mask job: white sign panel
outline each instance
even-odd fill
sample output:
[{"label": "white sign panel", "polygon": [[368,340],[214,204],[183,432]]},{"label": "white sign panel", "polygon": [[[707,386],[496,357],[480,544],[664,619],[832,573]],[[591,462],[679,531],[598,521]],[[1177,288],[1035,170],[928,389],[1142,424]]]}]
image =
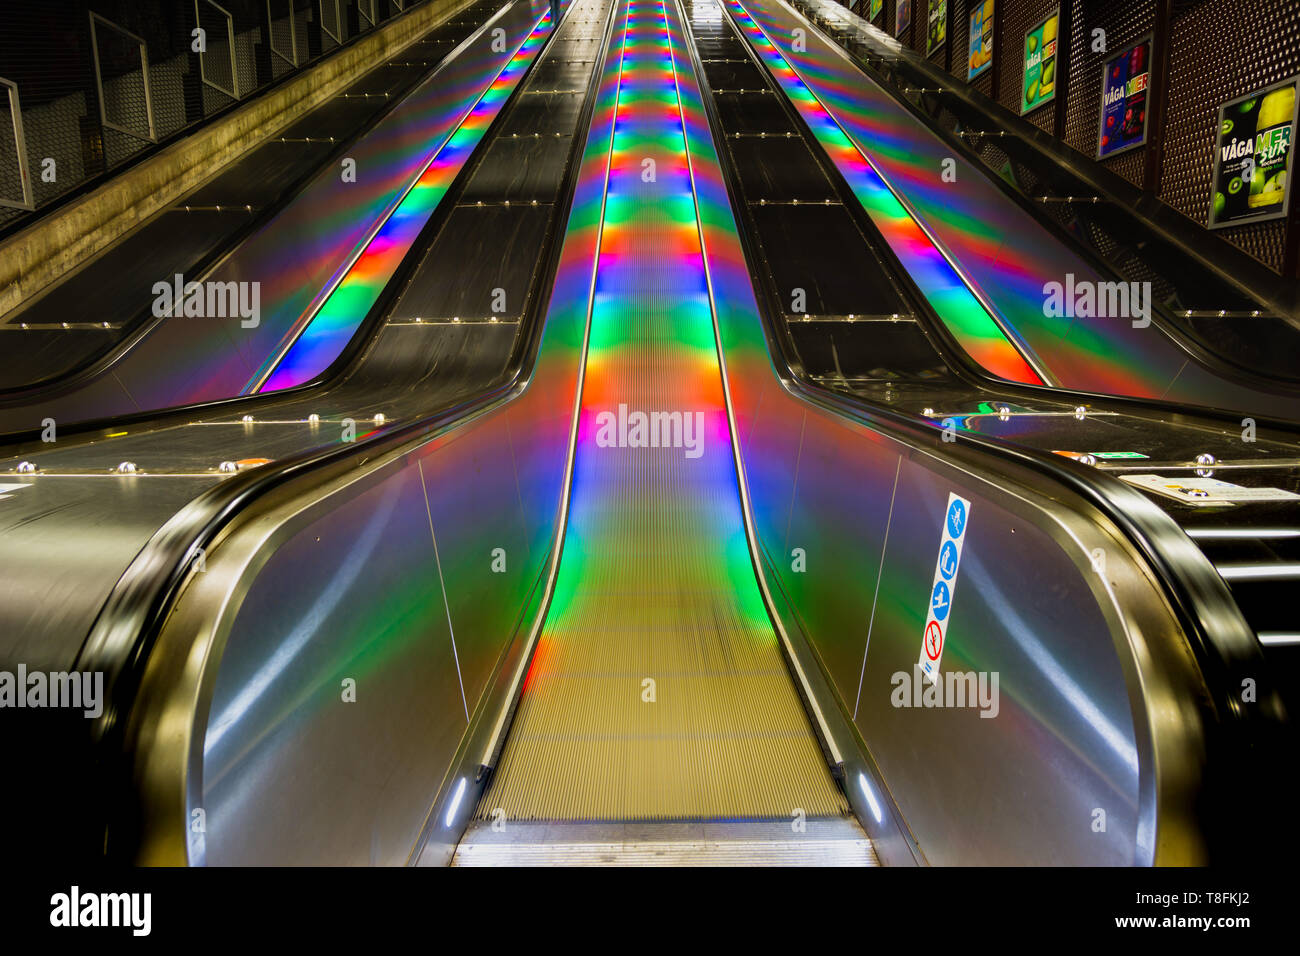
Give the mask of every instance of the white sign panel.
[{"label": "white sign panel", "polygon": [[930,682],[937,682],[940,663],[951,620],[951,610],[969,515],[970,502],[950,492],[929,601],[929,608],[922,637],[922,646],[918,665]]},{"label": "white sign panel", "polygon": [[1278,488],[1251,488],[1215,479],[1198,477],[1177,478],[1152,474],[1121,475],[1125,481],[1137,486],[1193,506],[1220,506],[1251,502],[1300,499],[1300,495]]}]

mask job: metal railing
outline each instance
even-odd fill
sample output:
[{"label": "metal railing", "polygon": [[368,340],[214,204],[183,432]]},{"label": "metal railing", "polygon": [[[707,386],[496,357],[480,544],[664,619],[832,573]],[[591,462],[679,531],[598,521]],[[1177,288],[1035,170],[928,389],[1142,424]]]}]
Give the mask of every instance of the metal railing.
[{"label": "metal railing", "polygon": [[106,176],[299,71],[416,4],[355,0],[106,0],[76,0],[62,30],[52,30],[39,5],[8,5],[0,13],[0,33],[10,41],[0,46],[0,102],[0,146],[0,235],[12,233],[53,207],[86,190]]}]

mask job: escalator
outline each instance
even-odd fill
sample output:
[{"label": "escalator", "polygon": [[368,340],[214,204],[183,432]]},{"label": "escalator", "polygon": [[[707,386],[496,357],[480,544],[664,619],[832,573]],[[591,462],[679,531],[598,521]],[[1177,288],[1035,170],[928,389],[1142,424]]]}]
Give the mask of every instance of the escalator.
[{"label": "escalator", "polygon": [[[109,699],[87,740],[65,728],[64,762],[112,795],[68,842],[148,864],[380,863],[1163,864],[1241,858],[1285,831],[1286,682],[1266,658],[1252,619],[1181,510],[1118,476],[1138,468],[1292,482],[1294,432],[1266,417],[1243,449],[1227,416],[989,376],[987,361],[1027,359],[1016,336],[987,312],[964,325],[932,293],[955,276],[921,246],[902,256],[783,86],[730,0],[581,0],[554,13],[534,8],[550,36],[452,192],[363,313],[339,368],[282,393],[246,397],[195,422],[158,419],[140,430],[29,456],[2,541],[28,595],[6,658],[41,644],[49,664],[105,673]],[[44,523],[47,541],[114,541],[115,554],[48,561],[23,533]],[[1232,533],[1292,515],[1235,505],[1193,513]],[[41,609],[73,600],[80,583],[83,617],[40,624]],[[107,532],[115,512],[139,517],[134,539]],[[517,321],[482,300],[502,289]],[[466,241],[490,225],[500,246]],[[545,133],[570,139],[562,162]],[[77,794],[66,768],[49,779]],[[127,454],[138,469],[105,473]],[[961,539],[960,568],[944,556]]]},{"label": "escalator", "polygon": [[[506,61],[537,18],[527,19],[526,4],[473,3],[405,48],[401,59],[381,64],[153,217],[53,286],[6,316],[0,332],[17,345],[0,374],[0,433],[48,435],[51,420],[62,434],[111,418],[117,424],[164,409],[219,401],[262,390],[266,364],[276,365],[330,303],[346,298],[335,287],[380,245],[402,246],[392,235],[400,226],[423,225],[418,213],[432,209],[483,132],[467,119],[491,116],[482,109]],[[335,345],[325,364],[336,360],[343,349]]]},{"label": "escalator", "polygon": [[[1149,281],[1162,320],[1200,352],[1258,376],[1283,382],[1294,379],[1293,352],[1297,308],[1295,286],[1235,246],[1210,239],[1202,227],[1100,163],[1089,159],[940,69],[868,28],[860,18],[832,0],[795,0],[794,8],[822,28],[866,75],[944,139],[956,154],[974,161],[972,168],[995,174],[993,182],[1026,211],[1095,266],[1128,280]],[[1279,338],[1293,342],[1289,348],[1278,348]]]},{"label": "escalator", "polygon": [[[456,144],[468,154],[415,235],[370,308],[355,313],[353,337],[329,372],[298,388],[136,417],[125,423],[75,432],[51,445],[33,439],[4,449],[6,502],[0,548],[7,554],[4,657],[35,668],[64,669],[79,661],[105,675],[111,694],[131,694],[133,651],[156,603],[188,573],[204,571],[203,547],[255,488],[267,489],[333,458],[374,455],[376,446],[397,443],[503,400],[536,343],[539,310],[544,309],[588,111],[593,21],[589,9],[522,4],[502,21],[517,38],[492,91],[467,118],[476,131]],[[34,764],[47,764],[38,749],[61,732],[36,716],[29,732]],[[107,748],[121,728],[110,706],[94,735]],[[90,746],[76,725],[69,735],[78,747]],[[97,543],[73,558],[87,539]]]},{"label": "escalator", "polygon": [[[714,82],[718,121],[747,225],[751,259],[759,263],[769,314],[782,316],[777,336],[798,375],[810,384],[927,420],[956,434],[978,434],[1024,448],[1070,458],[1139,487],[1184,530],[1226,582],[1262,646],[1274,679],[1294,706],[1300,705],[1295,682],[1299,624],[1280,591],[1297,578],[1290,530],[1300,521],[1300,430],[1279,420],[1259,432],[1247,426],[1255,420],[1139,398],[1122,399],[1059,388],[1026,388],[990,377],[991,362],[955,334],[914,274],[904,277],[903,260],[869,214],[795,108],[780,109],[781,94],[774,74],[762,70],[766,59],[781,69],[784,62],[739,3],[729,3],[734,30],[723,31],[729,56],[704,65]],[[1229,501],[1202,502],[1212,481],[1227,482]],[[804,308],[796,314],[786,303],[789,290],[804,287]],[[752,57],[739,44],[747,24],[756,43]]]},{"label": "escalator", "polygon": [[[990,373],[1024,384],[1045,384],[1110,395],[1125,395],[1295,421],[1300,404],[1293,374],[1260,359],[1260,353],[1289,354],[1300,340],[1294,313],[1264,281],[1220,243],[1201,237],[1195,249],[1185,235],[1174,237],[1133,212],[1117,225],[1118,203],[1090,223],[1107,222],[1111,233],[1095,241],[1121,245],[1123,254],[1107,259],[1044,211],[1049,207],[1015,191],[961,142],[961,136],[937,124],[909,99],[918,89],[899,78],[904,67],[920,69],[891,42],[833,3],[815,5],[822,17],[834,16],[853,39],[851,54],[822,32],[814,21],[782,0],[756,0],[725,5],[796,108],[943,319],[976,357],[991,340],[997,347]],[[885,55],[896,68],[894,86],[865,72]],[[803,30],[808,44],[797,49],[786,39]],[[1017,127],[1000,138],[1034,139]],[[985,128],[1004,121],[989,110]],[[930,90],[945,103],[961,96]],[[1233,343],[1227,331],[1248,328]],[[1234,281],[1225,267],[1246,277]]]},{"label": "escalator", "polygon": [[[710,290],[701,250],[691,170],[676,100],[683,41],[670,33],[668,7],[662,0],[633,0],[625,5],[607,57],[607,83],[618,84],[606,184],[578,428],[609,433],[576,446],[561,558],[548,613],[541,628],[500,765],[479,807],[484,824],[461,845],[461,860],[493,851],[502,863],[525,851],[532,862],[564,859],[575,845],[608,844],[602,825],[640,823],[637,843],[654,842],[655,824],[696,823],[727,821],[731,841],[754,834],[747,824],[791,835],[790,816],[802,813],[816,831],[829,823],[866,858],[870,844],[846,821],[848,806],[831,778],[793,685],[750,565],[712,321]],[[567,823],[564,849],[544,855],[537,836]],[[490,843],[492,814],[509,819],[508,843]],[[776,846],[787,856],[796,848],[778,839]]]}]

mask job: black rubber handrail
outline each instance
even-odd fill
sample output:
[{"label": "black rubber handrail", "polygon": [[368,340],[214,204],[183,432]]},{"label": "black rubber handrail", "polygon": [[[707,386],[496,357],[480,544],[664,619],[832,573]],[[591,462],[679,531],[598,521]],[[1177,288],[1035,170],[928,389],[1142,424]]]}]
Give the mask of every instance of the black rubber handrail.
[{"label": "black rubber handrail", "polygon": [[[552,283],[545,281],[521,327],[521,341],[505,380],[496,387],[417,420],[392,427],[354,443],[308,450],[226,478],[191,501],[152,537],[113,588],[95,620],[75,663],[75,669],[105,673],[104,713],[90,729],[99,774],[114,793],[123,732],[149,653],[197,558],[244,509],[290,483],[314,477],[317,485],[380,457],[410,449],[509,402],[527,388],[536,364]],[[555,218],[567,222],[571,209],[585,135],[575,135]],[[564,245],[559,235],[552,235],[540,274],[553,277]],[[581,132],[589,126],[594,109],[594,88],[597,81],[594,73],[577,124]],[[540,62],[559,31],[559,22],[529,68]],[[506,114],[504,109],[493,123],[494,130]],[[526,77],[512,95],[521,94]],[[110,807],[105,816],[118,812]]]},{"label": "black rubber handrail", "polygon": [[[190,267],[198,277],[209,274],[299,197],[333,161],[347,152],[405,101],[411,92],[428,78],[453,62],[467,47],[467,41],[481,33],[483,28],[495,15],[489,14],[480,26],[408,87],[405,95],[391,99],[348,137],[337,142],[315,167],[306,171],[281,192],[271,204],[259,210],[221,243],[219,248],[201,258]],[[17,407],[60,396],[84,386],[109,371],[137,344],[163,321],[142,310],[124,323],[124,333],[104,351],[44,379],[17,386],[0,388],[0,407]],[[96,427],[93,422],[70,424],[60,429],[68,432]],[[130,418],[137,420],[147,419],[151,413],[147,411]],[[183,202],[178,200],[159,213],[170,211]],[[475,0],[455,11],[460,13],[475,5]],[[10,436],[0,435],[0,444],[8,444]],[[501,10],[510,5],[511,0],[503,0]],[[258,146],[272,141],[274,137],[266,137]],[[429,29],[436,29],[446,24],[445,20]],[[67,281],[74,281],[76,276],[69,276]]]},{"label": "black rubber handrail", "polygon": [[[1269,682],[1261,649],[1221,577],[1169,516],[1131,486],[1075,460],[1030,449],[1000,438],[972,432],[958,433],[956,442],[946,442],[930,420],[832,390],[810,380],[777,323],[782,310],[765,289],[758,311],[775,373],[787,391],[805,401],[949,463],[959,463],[982,475],[1016,473],[1026,485],[1050,496],[1065,488],[1110,521],[1145,560],[1173,609],[1204,676],[1218,722],[1209,728],[1216,772],[1205,776],[1216,806],[1241,806],[1242,779],[1269,780],[1293,744],[1287,734],[1287,716],[1278,689]],[[1052,396],[1077,396],[1081,393],[1022,386],[1011,386],[975,371],[966,360],[958,375],[985,389]],[[732,209],[741,208],[737,172],[726,149],[718,152]],[[1235,835],[1221,826],[1214,831],[1215,855],[1229,857],[1249,849],[1236,846]],[[762,261],[755,241],[746,227],[738,230],[747,262]],[[1237,695],[1246,679],[1259,685],[1258,701],[1247,709]],[[704,104],[716,139],[721,126],[712,96]],[[1129,399],[1136,412],[1164,411],[1159,404]],[[812,136],[793,109],[790,113],[804,137]],[[745,43],[768,84],[776,83]],[[838,191],[848,187],[837,173],[832,180]],[[925,300],[908,279],[904,284],[913,296]],[[1175,564],[1169,556],[1181,552],[1184,562]],[[1288,432],[1296,429],[1292,423],[1280,423]],[[1099,401],[1114,403],[1110,396],[1096,396]],[[920,313],[934,318],[925,306]]]},{"label": "black rubber handrail", "polygon": [[[1143,192],[973,89],[965,87],[912,50],[893,51],[866,34],[857,34],[859,42],[871,46],[882,62],[892,62],[919,75],[918,83],[933,82],[952,98],[978,113],[985,122],[1040,155],[1039,162],[1078,177],[1089,190],[1118,197],[1109,207],[1178,255],[1190,259],[1189,267],[1213,275],[1218,282],[1285,322],[1296,323],[1296,297],[1300,284],[1286,280],[1235,246],[1199,228],[1152,195]],[[798,0],[790,0],[829,44],[842,51],[848,60],[947,145],[968,160],[995,187],[1091,267],[1104,275],[1122,278],[1110,264],[1009,183],[995,174],[969,145],[934,122],[934,118],[823,29],[816,17]],[[1160,328],[1183,351],[1221,376],[1250,388],[1289,395],[1300,389],[1295,380],[1268,375],[1219,354],[1194,331],[1174,319],[1163,305],[1152,304]],[[1171,222],[1182,219],[1184,228],[1173,230]],[[1224,271],[1223,262],[1232,262],[1235,272]],[[1270,290],[1262,296],[1257,289]]]}]

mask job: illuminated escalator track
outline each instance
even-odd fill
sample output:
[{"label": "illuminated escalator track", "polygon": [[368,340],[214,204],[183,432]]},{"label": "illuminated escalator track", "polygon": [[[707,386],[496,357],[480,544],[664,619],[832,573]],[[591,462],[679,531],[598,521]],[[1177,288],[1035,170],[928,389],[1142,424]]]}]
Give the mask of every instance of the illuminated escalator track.
[{"label": "illuminated escalator track", "polygon": [[723,0],[729,14],[842,175],[872,221],[957,342],[979,364],[994,376],[1020,383],[1040,385],[1051,380],[1044,369],[1035,366],[1025,345],[1015,340],[964,279],[919,220],[905,206],[863,151],[856,145],[773,40],[739,0]]},{"label": "illuminated escalator track", "polygon": [[751,565],[720,367],[679,80],[688,63],[677,11],[660,0],[627,0],[618,12],[606,66],[618,83],[605,189],[565,537],[551,601],[498,767],[477,811],[480,821],[560,822],[781,821],[787,834],[792,816],[843,819],[850,811],[833,780],[791,677]]},{"label": "illuminated escalator track", "polygon": [[548,6],[491,83],[474,100],[450,134],[438,144],[418,176],[340,278],[316,312],[310,315],[285,348],[272,355],[244,389],[244,394],[273,392],[300,385],[319,376],[334,362],[354,335],[458,176],[522,80],[554,28],[556,16]]}]

